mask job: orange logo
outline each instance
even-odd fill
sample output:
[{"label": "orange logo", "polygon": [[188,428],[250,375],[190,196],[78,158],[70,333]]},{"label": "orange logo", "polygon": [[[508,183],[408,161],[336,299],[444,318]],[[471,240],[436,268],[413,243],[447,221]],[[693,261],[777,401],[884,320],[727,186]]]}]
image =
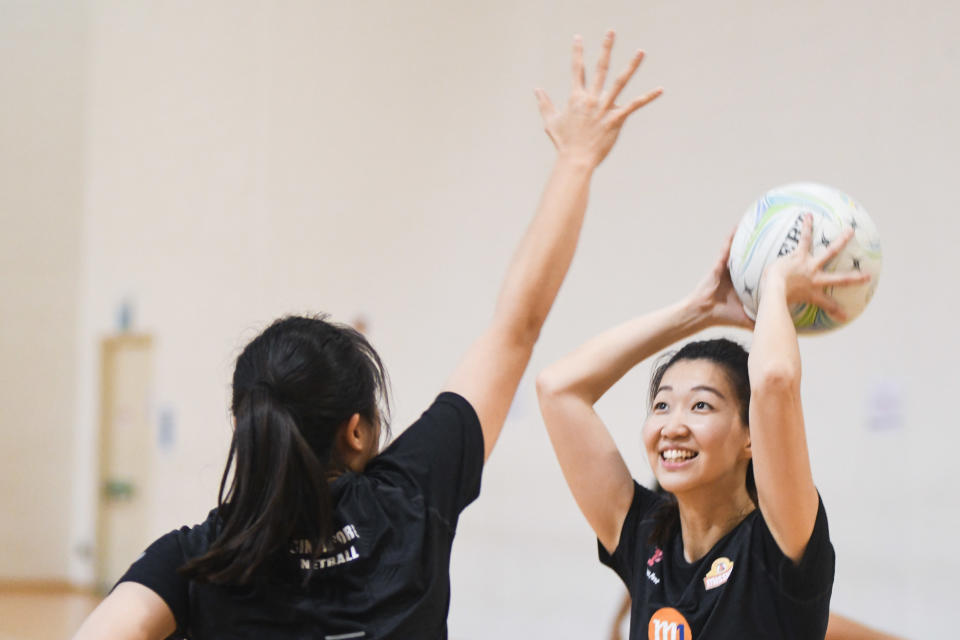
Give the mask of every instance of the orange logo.
[{"label": "orange logo", "polygon": [[715,560],[712,564],[711,568],[703,579],[705,590],[710,590],[724,584],[729,578],[732,572],[734,563],[726,557],[722,557]]},{"label": "orange logo", "polygon": [[648,627],[648,640],[693,640],[692,629],[680,612],[670,607],[664,607],[655,612],[651,618]]}]

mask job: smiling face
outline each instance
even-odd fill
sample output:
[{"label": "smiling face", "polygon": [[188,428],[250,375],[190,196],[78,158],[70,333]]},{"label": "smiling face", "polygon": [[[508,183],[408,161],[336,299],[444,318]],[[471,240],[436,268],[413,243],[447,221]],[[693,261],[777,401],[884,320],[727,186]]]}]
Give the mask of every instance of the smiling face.
[{"label": "smiling face", "polygon": [[741,408],[733,387],[721,366],[707,359],[678,360],[666,370],[654,395],[651,410],[644,425],[643,438],[650,464],[658,481],[665,490],[678,495],[691,490],[712,486],[723,493],[744,485],[747,466],[751,457],[749,431],[741,416]]}]

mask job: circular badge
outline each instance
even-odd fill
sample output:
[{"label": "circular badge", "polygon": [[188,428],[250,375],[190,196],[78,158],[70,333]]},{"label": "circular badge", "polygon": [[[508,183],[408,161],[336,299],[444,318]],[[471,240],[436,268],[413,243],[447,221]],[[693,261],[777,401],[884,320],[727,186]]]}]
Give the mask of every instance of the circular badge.
[{"label": "circular badge", "polygon": [[648,640],[693,640],[692,628],[680,612],[673,608],[665,607],[658,610],[651,616],[648,628]]}]

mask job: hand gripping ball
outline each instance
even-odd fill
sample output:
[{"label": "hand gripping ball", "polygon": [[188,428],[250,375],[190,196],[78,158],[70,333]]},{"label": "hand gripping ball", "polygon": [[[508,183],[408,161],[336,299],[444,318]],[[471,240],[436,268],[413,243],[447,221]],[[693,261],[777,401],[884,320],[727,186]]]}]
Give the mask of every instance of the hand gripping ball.
[{"label": "hand gripping ball", "polygon": [[[733,284],[748,316],[755,320],[758,304],[758,289],[764,268],[773,260],[792,251],[798,246],[804,213],[813,213],[812,253],[822,252],[849,227],[856,232],[842,252],[824,266],[825,272],[857,270],[871,274],[871,280],[861,285],[831,288],[826,291],[839,302],[849,321],[858,316],[870,301],[877,285],[882,263],[882,255],[879,234],[870,216],[856,201],[841,191],[817,183],[795,183],[772,189],[753,203],[743,216],[735,233],[728,264]],[[814,305],[799,304],[790,309],[798,332],[813,333],[831,330],[844,324]]]}]

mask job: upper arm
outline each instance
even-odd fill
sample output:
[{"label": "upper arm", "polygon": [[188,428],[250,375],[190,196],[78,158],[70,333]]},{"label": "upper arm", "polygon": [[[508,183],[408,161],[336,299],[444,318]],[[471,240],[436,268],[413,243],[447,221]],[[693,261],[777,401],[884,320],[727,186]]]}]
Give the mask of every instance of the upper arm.
[{"label": "upper arm", "polygon": [[158,594],[145,586],[134,582],[121,582],[98,606],[85,621],[75,635],[73,640],[98,640],[107,638],[121,640],[162,640],[172,634],[176,629],[175,618],[169,606]]},{"label": "upper arm", "polygon": [[581,511],[607,551],[612,554],[618,546],[622,527],[633,500],[634,483],[629,471],[611,435],[589,402],[576,394],[553,385],[549,368],[538,377],[537,388],[541,411],[553,446],[565,478]]},{"label": "upper arm", "polygon": [[494,323],[469,348],[446,383],[444,390],[460,394],[472,405],[479,419],[484,441],[484,460],[488,458],[496,443],[517,389],[530,358],[535,338],[519,337],[508,328]]},{"label": "upper arm", "polygon": [[829,622],[826,633],[825,640],[900,640],[899,638],[876,630],[861,624],[851,619],[831,611],[829,617]]},{"label": "upper arm", "polygon": [[387,449],[373,459],[367,466],[364,473],[394,486],[407,485],[412,481],[429,506],[437,510],[450,524],[454,523],[461,512],[479,494],[483,463],[483,435],[476,412],[466,399],[455,393],[441,393],[421,417],[394,440]]},{"label": "upper arm", "polygon": [[750,411],[750,428],[753,463],[760,509],[772,536],[783,553],[796,563],[801,559],[812,534],[818,511],[819,499],[812,477],[806,440],[800,394],[799,375],[771,372],[757,375],[751,370],[752,384]]}]

